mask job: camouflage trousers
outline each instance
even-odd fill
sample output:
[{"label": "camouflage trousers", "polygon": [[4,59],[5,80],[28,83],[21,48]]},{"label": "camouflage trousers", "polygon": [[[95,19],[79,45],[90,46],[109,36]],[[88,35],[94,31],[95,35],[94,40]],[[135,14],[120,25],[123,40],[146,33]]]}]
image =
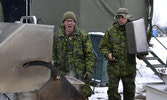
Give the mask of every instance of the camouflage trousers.
[{"label": "camouflage trousers", "polygon": [[123,87],[123,100],[134,100],[135,92],[135,83],[136,71],[136,67],[135,65],[126,67],[118,66],[119,65],[115,65],[113,66],[108,66],[107,70],[109,79],[108,84],[108,89],[107,93],[108,93],[109,100],[121,100],[121,97],[119,93],[118,92],[118,87],[120,79],[122,79]]},{"label": "camouflage trousers", "polygon": [[92,90],[90,86],[91,85],[85,84],[81,86],[79,91],[82,96],[87,100],[88,100],[88,97],[90,97],[92,93]]}]

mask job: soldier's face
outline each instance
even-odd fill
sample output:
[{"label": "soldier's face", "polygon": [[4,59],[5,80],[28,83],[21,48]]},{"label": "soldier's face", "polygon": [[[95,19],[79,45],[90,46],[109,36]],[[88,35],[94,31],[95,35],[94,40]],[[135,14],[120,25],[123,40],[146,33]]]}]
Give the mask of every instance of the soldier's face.
[{"label": "soldier's face", "polygon": [[73,32],[75,24],[75,21],[72,19],[66,19],[64,22],[65,27],[66,31],[67,34]]},{"label": "soldier's face", "polygon": [[118,15],[117,18],[119,24],[121,25],[125,25],[127,22],[127,18],[125,18],[121,15]]}]

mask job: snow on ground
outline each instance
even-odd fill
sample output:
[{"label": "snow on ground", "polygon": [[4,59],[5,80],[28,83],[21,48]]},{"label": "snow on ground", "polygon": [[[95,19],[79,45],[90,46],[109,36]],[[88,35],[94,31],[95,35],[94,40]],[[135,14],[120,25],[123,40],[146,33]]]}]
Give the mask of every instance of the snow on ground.
[{"label": "snow on ground", "polygon": [[[155,75],[153,71],[148,67],[146,67],[146,65],[142,60],[136,59],[137,63],[136,68],[137,66],[136,79],[135,81],[136,85],[136,96],[139,95],[147,96],[146,95],[145,86],[149,83],[155,83],[164,82],[156,75]],[[107,93],[108,87],[95,87],[94,92],[90,98],[89,96],[89,100],[108,100],[108,96]],[[152,50],[166,63],[167,54],[167,50],[166,50],[160,46],[156,40],[154,39],[156,38],[152,38],[150,42],[154,46],[150,49]],[[165,45],[167,46],[167,37],[159,37],[158,39]],[[123,88],[121,80],[119,84],[119,90],[117,91],[122,92],[123,90]],[[151,56],[149,55],[151,54],[147,55],[147,56]],[[93,90],[93,87],[92,88]]]}]

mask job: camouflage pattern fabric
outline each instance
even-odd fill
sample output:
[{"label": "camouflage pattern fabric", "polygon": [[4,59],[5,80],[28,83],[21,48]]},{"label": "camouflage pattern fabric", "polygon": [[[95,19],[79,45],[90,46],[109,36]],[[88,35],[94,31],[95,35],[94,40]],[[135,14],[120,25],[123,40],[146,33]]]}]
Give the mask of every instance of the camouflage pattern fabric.
[{"label": "camouflage pattern fabric", "polygon": [[1,1],[0,2],[0,22],[4,22],[3,9]]},{"label": "camouflage pattern fabric", "polygon": [[53,56],[54,64],[57,68],[58,69],[58,73],[65,76],[66,75],[70,73],[72,73],[74,77],[81,80],[85,82],[84,88],[81,87],[82,90],[79,92],[86,98],[87,98],[91,95],[90,94],[92,91],[90,87],[89,82],[91,81],[93,69],[94,63],[94,55],[93,53],[91,41],[89,35],[82,30],[75,26],[75,29],[73,33],[67,38],[65,36],[65,29],[64,25],[61,25],[59,30],[55,33],[54,39],[53,50]]},{"label": "camouflage pattern fabric", "polygon": [[107,71],[109,79],[108,83],[109,85],[108,93],[109,99],[110,100],[121,100],[121,98],[118,92],[118,86],[120,78],[122,79],[123,85],[123,90],[124,100],[134,100],[135,86],[135,82],[134,84],[136,73],[136,64],[135,55],[128,54],[128,50],[126,36],[125,25],[123,26],[121,26],[117,23],[114,24],[114,25],[107,29],[107,30],[102,40],[101,39],[100,48],[102,55],[108,59],[109,52],[110,53],[114,53],[116,58],[116,60],[114,61],[108,61]]}]

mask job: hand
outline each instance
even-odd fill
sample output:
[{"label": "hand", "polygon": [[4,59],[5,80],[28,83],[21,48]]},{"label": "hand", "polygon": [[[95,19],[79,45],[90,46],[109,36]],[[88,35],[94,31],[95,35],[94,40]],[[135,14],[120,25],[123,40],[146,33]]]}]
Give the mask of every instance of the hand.
[{"label": "hand", "polygon": [[137,56],[138,59],[143,60],[147,57],[145,56],[147,55],[139,54]]},{"label": "hand", "polygon": [[110,61],[114,61],[115,59],[116,58],[112,56],[112,54],[111,52],[108,56],[108,58]]},{"label": "hand", "polygon": [[56,80],[60,80],[62,78],[59,76],[54,76],[53,79]]}]

